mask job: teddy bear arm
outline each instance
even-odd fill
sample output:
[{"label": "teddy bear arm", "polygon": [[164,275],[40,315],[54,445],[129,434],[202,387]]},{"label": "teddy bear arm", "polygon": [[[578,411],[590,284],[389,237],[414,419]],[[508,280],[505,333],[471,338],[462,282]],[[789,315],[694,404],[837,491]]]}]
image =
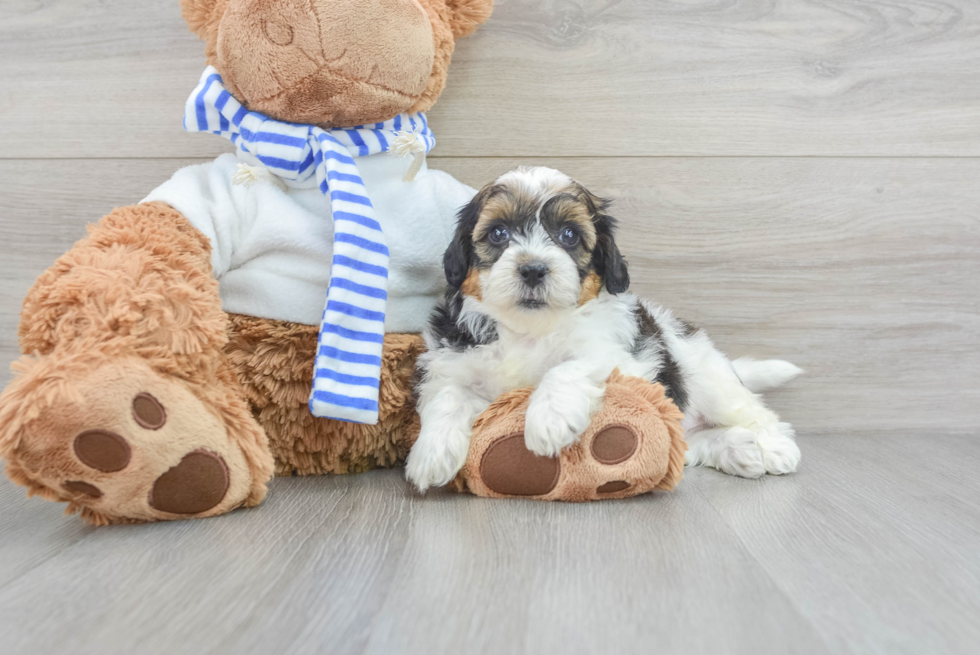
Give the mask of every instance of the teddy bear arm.
[{"label": "teddy bear arm", "polygon": [[88,227],[88,234],[63,255],[36,280],[23,303],[19,333],[22,353],[49,354],[59,343],[81,339],[103,342],[113,337],[124,336],[137,346],[173,348],[177,352],[202,352],[221,348],[225,339],[225,321],[211,269],[209,241],[183,215],[164,203],[154,202],[115,209],[97,223]]}]

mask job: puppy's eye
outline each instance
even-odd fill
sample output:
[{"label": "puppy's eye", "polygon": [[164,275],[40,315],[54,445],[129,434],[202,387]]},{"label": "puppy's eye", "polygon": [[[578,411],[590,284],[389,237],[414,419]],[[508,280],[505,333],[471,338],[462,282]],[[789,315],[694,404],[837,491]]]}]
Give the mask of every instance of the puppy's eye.
[{"label": "puppy's eye", "polygon": [[580,237],[577,231],[570,227],[565,227],[560,232],[558,236],[559,242],[566,247],[575,247],[579,242]]},{"label": "puppy's eye", "polygon": [[507,228],[502,225],[498,225],[491,228],[488,233],[488,238],[491,244],[499,246],[507,242],[510,238],[510,234]]}]

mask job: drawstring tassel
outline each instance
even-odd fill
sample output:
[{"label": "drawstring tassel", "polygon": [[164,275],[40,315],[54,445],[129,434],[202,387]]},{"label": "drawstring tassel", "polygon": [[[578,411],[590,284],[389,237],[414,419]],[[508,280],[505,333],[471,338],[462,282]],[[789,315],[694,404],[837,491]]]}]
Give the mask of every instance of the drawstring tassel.
[{"label": "drawstring tassel", "polygon": [[285,182],[278,176],[274,174],[266,168],[261,166],[254,166],[241,162],[237,164],[237,169],[232,178],[233,185],[240,185],[247,188],[259,182],[266,182],[274,184],[284,191],[287,189]]},{"label": "drawstring tassel", "polygon": [[389,154],[398,157],[413,156],[413,161],[403,177],[403,182],[412,182],[420,171],[426,156],[426,147],[420,138],[421,132],[418,128],[412,131],[402,131],[396,132],[388,150]]}]

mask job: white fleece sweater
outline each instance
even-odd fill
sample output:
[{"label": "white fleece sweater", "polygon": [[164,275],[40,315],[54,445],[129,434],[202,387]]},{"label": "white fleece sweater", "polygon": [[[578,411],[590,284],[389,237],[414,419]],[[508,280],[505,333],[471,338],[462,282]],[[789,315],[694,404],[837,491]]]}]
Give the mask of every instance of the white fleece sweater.
[{"label": "white fleece sweater", "polygon": [[[163,201],[177,210],[210,239],[213,250],[212,260],[224,311],[319,326],[323,314],[332,258],[333,224],[329,200],[320,192],[314,177],[303,183],[265,180],[245,186],[232,181],[240,163],[263,167],[252,155],[241,152],[222,155],[210,163],[185,167],[147,196],[142,202]],[[401,181],[409,162],[384,153],[355,159],[391,252],[385,332],[421,332],[446,285],[441,258],[451,239],[458,210],[475,196],[475,190],[443,172],[423,167],[413,182]]]}]

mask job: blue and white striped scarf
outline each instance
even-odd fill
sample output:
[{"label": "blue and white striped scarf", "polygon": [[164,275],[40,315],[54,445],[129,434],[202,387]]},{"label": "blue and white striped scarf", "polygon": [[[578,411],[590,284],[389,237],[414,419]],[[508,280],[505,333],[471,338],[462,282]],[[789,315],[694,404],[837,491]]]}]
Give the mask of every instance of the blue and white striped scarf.
[{"label": "blue and white striped scarf", "polygon": [[208,132],[228,138],[240,149],[255,156],[269,171],[286,180],[303,181],[315,175],[321,191],[330,201],[334,223],[333,260],[325,310],[320,328],[317,356],[309,405],[313,415],[370,424],[378,422],[378,399],[387,294],[389,251],[354,158],[388,151],[393,140],[411,130],[429,152],[435,142],[423,114],[403,115],[376,125],[326,131],[314,126],[282,122],[246,109],[224,88],[220,74],[210,65],[188,100],[183,125],[189,132]]}]

